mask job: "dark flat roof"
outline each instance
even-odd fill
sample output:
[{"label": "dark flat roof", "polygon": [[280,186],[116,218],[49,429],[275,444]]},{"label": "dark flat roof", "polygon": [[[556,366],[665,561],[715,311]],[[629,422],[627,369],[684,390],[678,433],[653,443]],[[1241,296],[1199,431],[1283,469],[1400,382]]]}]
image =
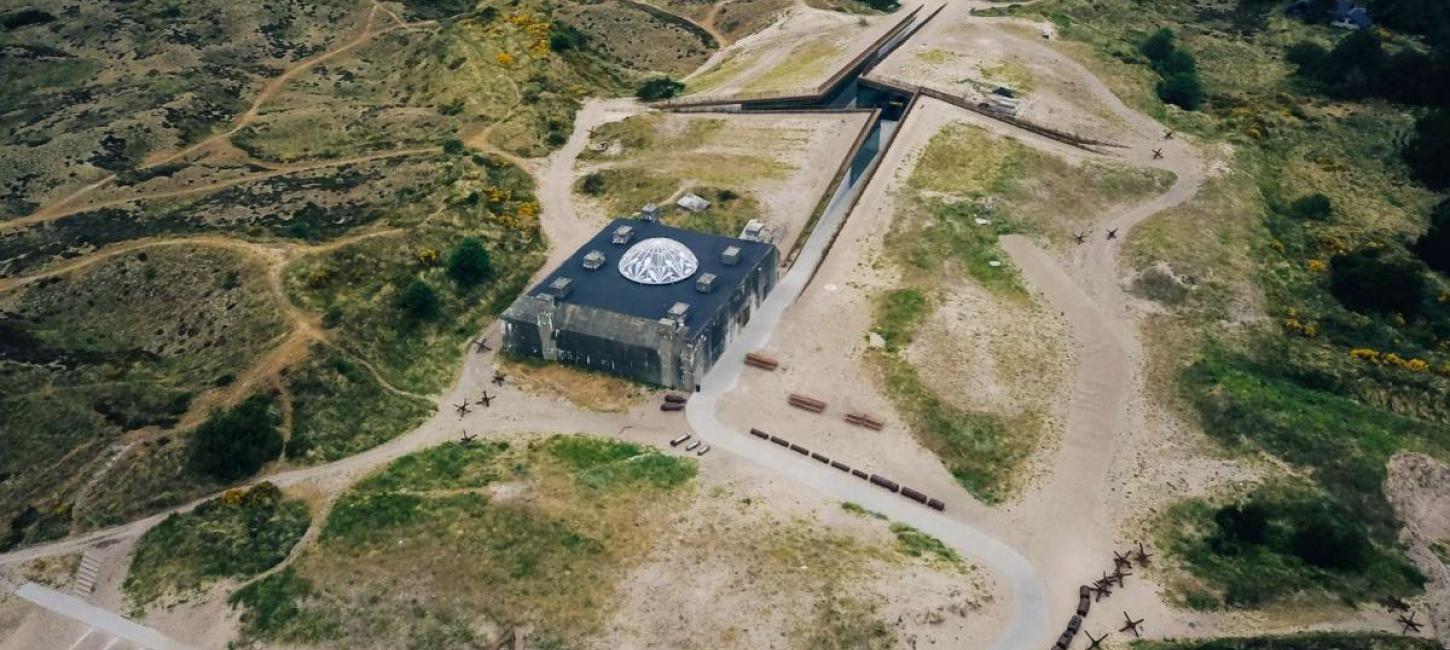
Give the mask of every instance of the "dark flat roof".
[{"label": "dark flat roof", "polygon": [[[751,271],[764,262],[774,249],[773,245],[667,226],[659,223],[623,218],[612,221],[528,292],[530,296],[544,293],[551,282],[560,277],[571,278],[573,289],[561,302],[655,320],[665,317],[671,306],[677,302],[689,303],[690,308],[686,323],[689,338],[698,333],[697,326],[709,322],[718,311],[726,306],[730,297]],[[699,269],[686,280],[667,285],[643,285],[625,278],[618,270],[618,263],[625,251],[638,242],[655,237],[666,237],[684,244],[698,259]],[[602,251],[606,257],[605,266],[593,271],[583,268],[583,257],[592,250]],[[627,244],[612,244],[613,231],[620,225],[633,226],[635,233]],[[697,279],[706,272],[716,275],[714,292],[702,294],[695,289]],[[740,262],[728,267],[721,263],[721,253],[731,245],[741,248]]]}]

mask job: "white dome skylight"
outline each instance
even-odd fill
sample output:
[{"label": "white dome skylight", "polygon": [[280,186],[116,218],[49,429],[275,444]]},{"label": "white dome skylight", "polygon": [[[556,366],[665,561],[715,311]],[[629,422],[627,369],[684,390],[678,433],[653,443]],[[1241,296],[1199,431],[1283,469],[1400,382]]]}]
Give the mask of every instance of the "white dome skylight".
[{"label": "white dome skylight", "polygon": [[699,267],[697,258],[685,245],[673,239],[660,237],[642,240],[627,250],[621,258],[618,265],[620,273],[630,280],[641,284],[652,285],[663,285],[675,283],[686,279],[693,275]]}]

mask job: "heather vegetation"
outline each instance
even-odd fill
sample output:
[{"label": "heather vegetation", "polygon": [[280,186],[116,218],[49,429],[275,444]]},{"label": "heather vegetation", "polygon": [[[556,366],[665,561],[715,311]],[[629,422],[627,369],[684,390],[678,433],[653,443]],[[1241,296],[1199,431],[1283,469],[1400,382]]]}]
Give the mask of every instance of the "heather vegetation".
[{"label": "heather vegetation", "polygon": [[265,482],[249,488],[232,490],[185,513],[171,515],[143,535],[137,544],[123,588],[133,609],[142,611],[158,601],[171,602],[182,600],[222,579],[247,579],[279,564],[302,536],[309,524],[308,509],[303,502],[285,497],[275,485]]},{"label": "heather vegetation", "polygon": [[[7,55],[1,154],[0,312],[0,400],[0,544],[7,549],[130,518],[190,500],[277,462],[324,462],[380,444],[421,421],[429,394],[447,385],[462,358],[463,344],[511,299],[542,260],[537,203],[527,174],[504,158],[544,155],[565,141],[584,96],[625,93],[655,72],[627,68],[596,48],[598,41],[560,17],[571,5],[486,5],[458,0],[411,0],[398,6],[336,2],[247,4],[105,1],[59,11],[16,9],[0,13],[0,47]],[[638,25],[639,43],[680,26],[647,19]],[[92,475],[105,470],[105,491],[86,488]]]}]

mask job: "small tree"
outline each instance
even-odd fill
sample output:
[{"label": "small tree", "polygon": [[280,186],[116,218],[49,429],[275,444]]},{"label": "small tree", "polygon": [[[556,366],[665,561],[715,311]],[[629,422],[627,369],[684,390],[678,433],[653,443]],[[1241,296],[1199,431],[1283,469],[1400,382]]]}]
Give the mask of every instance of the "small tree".
[{"label": "small tree", "polygon": [[583,50],[587,43],[587,38],[584,33],[573,27],[555,22],[552,27],[549,37],[550,49],[556,52],[562,52],[570,50]]},{"label": "small tree", "polygon": [[586,194],[592,196],[599,196],[605,191],[605,182],[603,176],[595,171],[585,176],[581,182],[581,190]]},{"label": "small tree", "polygon": [[432,287],[425,281],[421,279],[414,279],[403,291],[399,296],[397,302],[398,306],[409,319],[416,321],[429,321],[437,319],[440,314],[440,306],[438,297]]},{"label": "small tree", "polygon": [[1174,33],[1168,28],[1161,28],[1145,39],[1139,47],[1139,51],[1151,61],[1155,63],[1166,59],[1176,50]]},{"label": "small tree", "polygon": [[1308,41],[1300,41],[1286,49],[1286,60],[1297,68],[1298,74],[1314,79],[1318,79],[1322,77],[1330,52],[1324,47],[1316,43]]},{"label": "small tree", "polygon": [[1186,110],[1197,110],[1201,104],[1203,96],[1203,90],[1196,73],[1180,73],[1164,79],[1157,84],[1157,92],[1161,100],[1167,103],[1176,105]]},{"label": "small tree", "polygon": [[1333,215],[1333,207],[1330,198],[1321,193],[1313,193],[1300,198],[1290,205],[1289,211],[1293,217],[1303,220],[1326,221]]},{"label": "small tree", "polygon": [[1197,74],[1196,61],[1193,55],[1186,51],[1179,49],[1174,51],[1165,58],[1155,62],[1154,67],[1162,76],[1169,77],[1180,74]]},{"label": "small tree", "polygon": [[1428,290],[1428,286],[1420,265],[1411,259],[1385,254],[1381,248],[1367,248],[1331,258],[1330,291],[1347,308],[1362,312],[1397,313],[1412,319],[1421,312]]},{"label": "small tree", "polygon": [[197,428],[192,439],[191,457],[194,467],[202,473],[223,482],[233,482],[252,476],[266,463],[278,457],[284,443],[277,427],[277,418],[272,414],[270,397],[259,395],[250,398],[231,410],[213,412],[204,423]]},{"label": "small tree", "polygon": [[459,155],[465,151],[465,145],[462,140],[455,138],[450,138],[443,141],[443,152],[449,155]]},{"label": "small tree", "polygon": [[685,88],[684,84],[666,77],[659,77],[648,80],[640,86],[636,93],[636,97],[643,101],[654,101],[671,98],[675,96]]},{"label": "small tree", "polygon": [[477,238],[470,237],[462,240],[449,256],[447,267],[447,273],[454,281],[464,286],[471,286],[479,284],[490,278],[493,272],[490,256],[482,241]]},{"label": "small tree", "polygon": [[1450,198],[1440,202],[1433,210],[1428,230],[1415,242],[1414,249],[1417,255],[1431,268],[1442,273],[1450,274]]},{"label": "small tree", "polygon": [[1450,188],[1450,144],[1450,108],[1439,108],[1423,115],[1416,122],[1415,135],[1408,143],[1403,153],[1404,158],[1412,170],[1416,178],[1430,188],[1438,190]]}]

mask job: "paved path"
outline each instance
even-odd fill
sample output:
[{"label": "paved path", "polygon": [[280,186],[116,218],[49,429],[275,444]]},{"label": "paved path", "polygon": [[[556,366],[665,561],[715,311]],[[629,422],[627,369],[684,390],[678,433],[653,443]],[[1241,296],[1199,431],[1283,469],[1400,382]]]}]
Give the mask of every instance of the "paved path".
[{"label": "paved path", "polygon": [[835,196],[809,237],[794,264],[701,382],[700,391],[691,398],[686,407],[686,417],[695,434],[720,450],[732,453],[841,501],[851,501],[931,535],[986,567],[1010,589],[1012,616],[991,649],[1014,650],[1047,644],[1047,592],[1031,564],[1019,552],[972,526],[797,454],[782,453],[780,447],[753,437],[720,421],[717,416],[718,399],[736,387],[747,352],[765,347],[786,310],[804,290],[847,212],[851,197],[865,188],[860,184]]},{"label": "paved path", "polygon": [[80,622],[102,632],[149,650],[181,650],[187,647],[155,630],[66,594],[33,582],[27,582],[16,591],[16,595],[54,613]]}]

